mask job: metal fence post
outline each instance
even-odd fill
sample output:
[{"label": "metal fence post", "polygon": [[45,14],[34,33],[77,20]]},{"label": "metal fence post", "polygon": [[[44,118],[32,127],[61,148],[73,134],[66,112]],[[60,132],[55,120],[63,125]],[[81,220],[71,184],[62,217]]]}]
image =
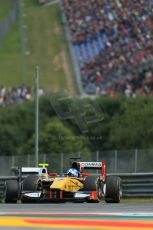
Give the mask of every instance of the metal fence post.
[{"label": "metal fence post", "polygon": [[29,168],[30,164],[30,154],[28,154],[27,157],[27,165]]},{"label": "metal fence post", "polygon": [[116,149],[114,153],[115,154],[114,157],[114,171],[116,174],[117,170],[117,162],[118,158],[117,160],[118,156],[118,151]]},{"label": "metal fence post", "polygon": [[98,163],[99,159],[99,151],[97,151],[96,154],[96,160]]},{"label": "metal fence post", "polygon": [[61,169],[60,170],[62,176],[63,173],[63,153],[60,154],[61,158]]},{"label": "metal fence post", "polygon": [[46,159],[46,153],[44,153],[43,156],[43,163],[47,163],[46,162],[47,157]]},{"label": "metal fence post", "polygon": [[[98,163],[99,159],[99,151],[97,151],[96,154],[96,160]],[[97,173],[98,175],[98,171],[97,169]]]},{"label": "metal fence post", "polygon": [[135,159],[134,163],[135,162],[134,167],[134,171],[136,174],[137,170],[137,166],[138,154],[138,150],[136,148],[135,153]]},{"label": "metal fence post", "polygon": [[16,166],[15,165],[15,155],[12,155],[11,164],[12,167]]}]

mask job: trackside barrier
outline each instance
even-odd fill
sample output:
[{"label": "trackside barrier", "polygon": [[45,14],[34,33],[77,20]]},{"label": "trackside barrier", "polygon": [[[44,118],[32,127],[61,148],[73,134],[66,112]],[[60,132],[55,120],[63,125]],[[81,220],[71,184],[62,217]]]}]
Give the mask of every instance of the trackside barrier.
[{"label": "trackside barrier", "polygon": [[[123,174],[107,174],[110,175],[114,175],[119,176],[122,180],[122,186],[123,194],[123,198],[153,198],[153,173],[125,173]],[[2,176],[4,177],[0,177],[0,198],[2,198],[4,193],[5,183],[6,180],[16,180],[19,178],[16,176],[8,176],[10,177]]]},{"label": "trackside barrier", "polygon": [[122,180],[122,185],[123,197],[126,198],[153,198],[153,173],[123,173],[121,174],[107,174],[110,175],[114,175],[119,176]]}]

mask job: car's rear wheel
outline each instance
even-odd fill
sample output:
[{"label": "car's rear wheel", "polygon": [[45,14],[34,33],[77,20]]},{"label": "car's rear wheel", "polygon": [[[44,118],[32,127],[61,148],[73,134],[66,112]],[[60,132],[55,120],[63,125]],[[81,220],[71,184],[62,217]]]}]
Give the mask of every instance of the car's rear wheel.
[{"label": "car's rear wheel", "polygon": [[[39,187],[39,177],[35,175],[31,175],[27,177],[23,180],[22,185],[22,191],[25,192],[33,192],[38,191]],[[23,195],[21,198],[21,202],[24,203],[35,203],[36,201],[37,200],[26,197]]]},{"label": "car's rear wheel", "polygon": [[106,188],[105,201],[108,203],[120,203],[122,195],[122,189],[121,178],[116,176],[107,176],[106,183]]},{"label": "car's rear wheel", "polygon": [[14,180],[7,180],[5,183],[4,199],[5,202],[8,203],[17,203],[18,199],[19,191],[19,185],[18,181]]},{"label": "car's rear wheel", "polygon": [[38,186],[39,177],[35,175],[31,175],[27,177],[23,180],[22,186],[22,190],[25,191],[29,191],[33,192],[37,190]]},{"label": "car's rear wheel", "polygon": [[93,199],[88,199],[87,202],[99,202],[102,198],[102,193],[103,187],[102,183],[99,178],[100,177],[94,176],[96,175],[92,175],[87,177],[86,178],[84,182],[84,191],[89,191],[94,192],[94,191],[98,192],[98,198],[97,200]]}]

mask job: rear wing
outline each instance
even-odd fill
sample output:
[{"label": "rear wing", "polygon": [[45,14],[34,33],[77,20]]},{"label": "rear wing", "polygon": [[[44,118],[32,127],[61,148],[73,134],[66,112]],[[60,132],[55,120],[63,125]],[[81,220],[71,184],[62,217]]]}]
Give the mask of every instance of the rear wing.
[{"label": "rear wing", "polygon": [[44,173],[48,174],[47,173],[47,168],[48,164],[44,163],[39,164],[40,167],[21,167],[21,173],[36,174],[40,175]]},{"label": "rear wing", "polygon": [[47,164],[43,164],[39,166],[43,166],[41,167],[12,167],[12,171],[18,176],[18,181],[21,182],[23,178],[24,178],[28,175],[32,175],[32,174],[40,176],[45,173],[45,174],[49,174],[47,172],[47,168],[44,166],[47,166]]},{"label": "rear wing", "polygon": [[21,174],[33,174],[40,175],[45,172],[46,174],[47,172],[47,168],[43,167],[12,167],[12,171],[16,173],[17,175],[20,171]]},{"label": "rear wing", "polygon": [[102,181],[105,182],[106,180],[106,162],[104,161],[100,162],[79,162],[81,171],[83,171],[85,169],[100,169],[101,171],[102,177]]},{"label": "rear wing", "polygon": [[43,168],[37,167],[21,167],[21,173],[26,174],[40,174],[40,173],[42,169]]}]

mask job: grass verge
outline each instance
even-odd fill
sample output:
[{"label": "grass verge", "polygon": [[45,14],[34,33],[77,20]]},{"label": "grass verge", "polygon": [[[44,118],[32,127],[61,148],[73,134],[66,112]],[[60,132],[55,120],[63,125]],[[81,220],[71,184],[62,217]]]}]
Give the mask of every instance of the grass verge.
[{"label": "grass verge", "polygon": [[[54,92],[64,91],[65,90],[75,92],[75,88],[73,82],[73,75],[71,67],[68,59],[67,52],[67,43],[65,38],[65,34],[62,22],[60,7],[59,3],[54,4],[46,6],[40,6],[36,1],[26,0],[23,8],[24,12],[24,19],[26,27],[24,32],[25,38],[25,55],[23,60],[22,58],[20,37],[19,20],[16,23],[12,28],[12,29],[6,36],[3,45],[0,49],[0,67],[1,71],[0,78],[1,84],[8,86],[14,86],[19,85],[23,83],[32,87],[34,86],[34,76],[35,66],[38,65],[40,66],[40,86],[45,89]],[[69,84],[70,81],[73,84]]]}]

